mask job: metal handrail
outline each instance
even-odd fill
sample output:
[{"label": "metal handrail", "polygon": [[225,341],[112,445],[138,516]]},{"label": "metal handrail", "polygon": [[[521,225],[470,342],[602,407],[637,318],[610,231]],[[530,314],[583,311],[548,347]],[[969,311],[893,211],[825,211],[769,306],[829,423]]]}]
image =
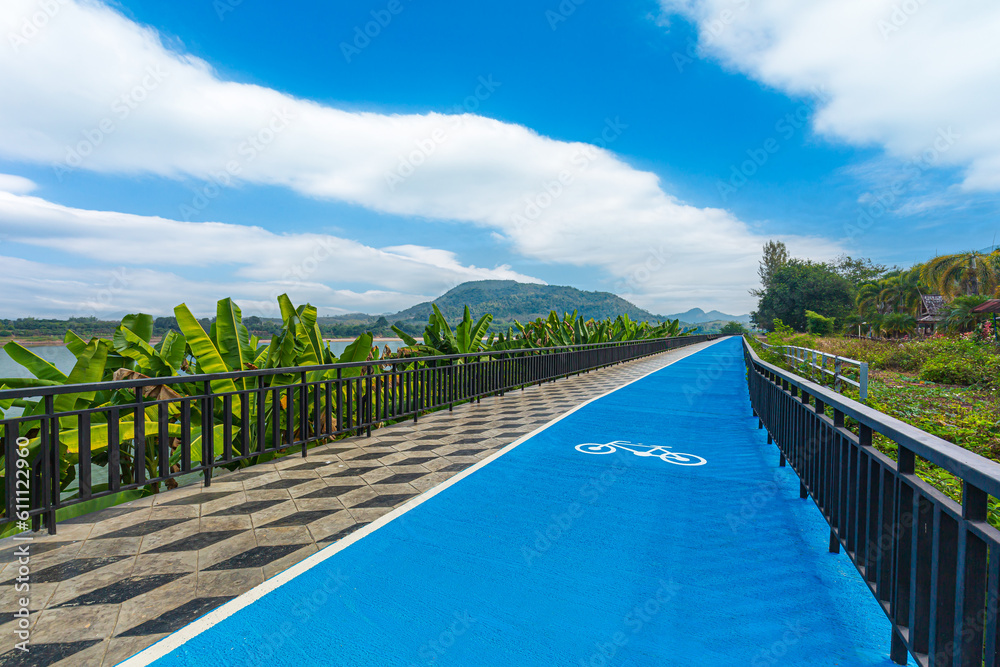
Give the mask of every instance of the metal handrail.
[{"label": "metal handrail", "polygon": [[[842,388],[842,383],[846,383],[859,389],[860,400],[865,403],[868,397],[869,363],[809,348],[789,345],[771,345],[760,341],[756,342],[766,349],[775,350],[782,350],[777,354],[781,354],[787,359],[795,362],[795,365],[803,365],[809,368],[810,378],[814,377],[812,370],[820,371],[820,378],[824,375],[832,376],[835,390],[839,392]],[[858,367],[859,380],[843,375],[843,364]],[[827,360],[832,360],[832,370],[827,367]],[[789,354],[788,350],[794,351]]]},{"label": "metal handrail", "polygon": [[[129,490],[136,490],[197,473],[210,485],[214,469],[256,462],[261,456],[299,450],[304,458],[309,446],[347,434],[371,434],[372,428],[461,403],[568,376],[717,338],[711,334],[632,341],[482,352],[197,375],[175,376],[0,391],[0,399],[35,399],[35,407],[16,416],[0,414],[0,452],[4,456],[2,525],[16,517],[38,531],[43,520],[50,533],[56,532],[56,510]],[[61,400],[60,396],[92,396],[111,391],[111,401],[97,405]],[[187,385],[187,393],[149,396],[145,390],[166,385]],[[95,456],[106,458],[107,484],[94,484]],[[61,471],[69,465],[78,471],[73,491],[63,490]],[[15,488],[20,477],[30,477],[30,498]],[[75,458],[64,459],[63,449],[72,446]],[[269,376],[275,381],[239,382]],[[218,380],[236,380],[220,387]]]},{"label": "metal handrail", "polygon": [[[891,660],[906,665],[908,652],[922,666],[953,665],[1000,666],[1000,532],[988,523],[989,498],[1000,498],[1000,465],[760,359],[747,340],[743,342],[752,412],[780,452],[779,467],[789,463],[800,478],[800,498],[811,497],[830,525],[830,552],[845,550],[892,623]],[[953,501],[916,475],[916,456],[953,473],[962,483],[962,503]],[[872,446],[876,431],[897,444],[895,462]],[[846,427],[847,417],[857,421],[857,435]]]},{"label": "metal handrail", "polygon": [[201,382],[283,375],[354,368],[434,362],[464,359],[478,359],[523,354],[550,354],[558,352],[608,348],[650,341],[671,339],[665,338],[558,346],[539,348],[527,348],[442,355],[380,359],[308,366],[298,366],[188,375],[155,377],[141,379],[58,385],[20,389],[10,389],[0,390],[0,400],[120,389]]}]

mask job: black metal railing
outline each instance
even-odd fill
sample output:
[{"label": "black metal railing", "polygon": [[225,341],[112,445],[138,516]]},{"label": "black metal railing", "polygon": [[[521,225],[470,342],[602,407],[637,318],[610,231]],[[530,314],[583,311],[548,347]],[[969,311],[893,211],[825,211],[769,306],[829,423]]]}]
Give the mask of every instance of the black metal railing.
[{"label": "black metal railing", "polygon": [[[906,665],[908,651],[920,665],[1000,666],[998,599],[1000,595],[1000,532],[987,522],[989,498],[1000,498],[1000,465],[761,360],[744,339],[750,399],[754,413],[780,451],[780,465],[790,464],[800,478],[800,497],[812,497],[831,526],[830,551],[845,550],[892,623],[891,660]],[[960,505],[918,477],[915,471],[918,457],[955,475],[962,483]],[[882,434],[898,446],[896,462],[872,446],[874,432]],[[856,420],[858,435],[844,426],[846,419]]]},{"label": "black metal railing", "polygon": [[19,405],[23,413],[0,417],[3,469],[0,481],[5,506],[0,529],[17,520],[20,528],[39,529],[43,524],[55,534],[57,510],[126,491],[156,488],[169,480],[200,475],[209,486],[214,468],[252,464],[298,448],[306,457],[309,445],[345,434],[371,433],[372,426],[417,417],[421,413],[634,359],[716,338],[708,334],[638,341],[382,360],[315,366],[142,379],[0,391],[0,405]]}]

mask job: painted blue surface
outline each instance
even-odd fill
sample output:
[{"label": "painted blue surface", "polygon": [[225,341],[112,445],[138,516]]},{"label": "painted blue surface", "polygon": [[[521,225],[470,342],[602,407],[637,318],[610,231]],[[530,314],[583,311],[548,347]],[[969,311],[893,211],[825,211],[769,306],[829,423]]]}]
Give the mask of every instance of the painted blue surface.
[{"label": "painted blue surface", "polygon": [[[509,453],[188,642],[154,664],[164,667],[179,665],[568,665],[699,665],[889,665],[889,623],[845,556],[827,554],[828,527],[811,501],[799,500],[795,473],[776,467],[778,454],[751,416],[738,338],[723,341],[593,403],[518,446]],[[587,455],[574,446],[618,440],[664,446],[706,458],[705,466],[683,466],[631,454]]]}]

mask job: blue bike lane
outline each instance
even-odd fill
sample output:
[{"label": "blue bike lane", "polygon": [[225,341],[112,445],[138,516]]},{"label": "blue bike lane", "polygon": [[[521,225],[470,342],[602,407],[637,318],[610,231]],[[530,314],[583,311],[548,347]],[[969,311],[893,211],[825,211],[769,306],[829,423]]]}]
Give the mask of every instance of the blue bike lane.
[{"label": "blue bike lane", "polygon": [[478,665],[656,666],[668,665],[889,665],[889,623],[845,555],[827,553],[828,527],[811,501],[798,499],[798,480],[790,469],[777,467],[778,453],[751,415],[739,338],[724,339],[578,409],[482,467],[348,546],[334,545],[311,558],[308,566],[264,594],[249,592],[230,616],[224,608],[126,662],[130,665]]}]

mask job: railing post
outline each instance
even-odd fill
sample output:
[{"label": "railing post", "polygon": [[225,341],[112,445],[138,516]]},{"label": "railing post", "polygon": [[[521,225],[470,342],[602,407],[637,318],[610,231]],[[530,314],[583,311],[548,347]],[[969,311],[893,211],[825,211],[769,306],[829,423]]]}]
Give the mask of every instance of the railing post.
[{"label": "railing post", "polygon": [[962,522],[959,529],[955,618],[954,640],[956,649],[954,664],[963,667],[980,667],[982,661],[984,634],[982,619],[985,612],[987,569],[987,543],[969,528],[969,522],[985,524],[987,520],[988,497],[985,492],[964,480],[962,499]]},{"label": "railing post", "polygon": [[50,535],[56,535],[56,511],[60,498],[60,462],[59,439],[59,419],[54,417],[54,398],[51,394],[44,398],[45,419],[41,429],[42,435],[42,453],[43,481],[41,493],[45,499],[45,522]]},{"label": "railing post", "polygon": [[[800,499],[804,499],[808,498],[808,491],[803,477],[807,475],[808,467],[812,460],[812,440],[808,435],[808,428],[809,396],[804,390],[798,389],[799,401],[803,407],[798,408],[801,419],[801,424],[798,435],[801,445],[802,457],[799,474],[800,482]],[[798,388],[793,387],[792,390],[794,397]]]},{"label": "railing post", "polygon": [[868,393],[868,388],[869,366],[868,362],[861,362],[859,370],[859,385],[860,401],[864,403],[867,401]]}]

